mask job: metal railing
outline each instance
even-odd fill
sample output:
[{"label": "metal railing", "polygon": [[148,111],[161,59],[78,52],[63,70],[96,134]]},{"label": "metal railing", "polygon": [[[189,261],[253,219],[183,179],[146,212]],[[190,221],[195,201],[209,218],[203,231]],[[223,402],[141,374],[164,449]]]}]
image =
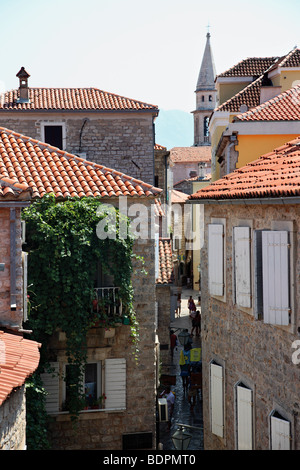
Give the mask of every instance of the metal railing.
[{"label": "metal railing", "polygon": [[119,294],[119,287],[98,287],[94,289],[94,299],[92,308],[94,313],[102,313],[106,315],[111,319],[122,316],[122,301]]}]

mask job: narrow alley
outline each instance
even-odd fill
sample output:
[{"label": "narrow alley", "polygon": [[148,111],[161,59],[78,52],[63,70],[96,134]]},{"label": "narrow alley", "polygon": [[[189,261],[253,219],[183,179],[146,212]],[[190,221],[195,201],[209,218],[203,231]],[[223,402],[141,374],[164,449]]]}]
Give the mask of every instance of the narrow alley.
[{"label": "narrow alley", "polygon": [[[163,450],[174,450],[174,445],[172,441],[172,437],[178,428],[178,423],[187,425],[193,427],[185,429],[191,436],[190,444],[187,450],[203,450],[203,426],[202,403],[202,391],[198,390],[195,407],[191,407],[188,400],[188,391],[183,387],[179,364],[180,352],[183,348],[179,343],[176,349],[175,347],[173,358],[171,356],[171,352],[168,356],[168,363],[165,361],[162,365],[162,373],[172,376],[176,376],[176,384],[171,386],[171,390],[175,393],[175,401],[174,410],[171,423],[171,428],[168,430],[168,424],[164,422],[159,424],[159,441],[162,445]],[[182,293],[181,309],[180,318],[175,318],[170,325],[170,329],[174,331],[177,336],[183,329],[187,329],[190,334],[192,327],[192,322],[189,316],[189,311],[187,306],[189,296],[192,295],[195,302],[197,310],[201,312],[201,308],[198,302],[198,292],[189,289],[183,288]],[[201,339],[194,334],[192,338],[192,347],[197,348],[201,347]]]}]

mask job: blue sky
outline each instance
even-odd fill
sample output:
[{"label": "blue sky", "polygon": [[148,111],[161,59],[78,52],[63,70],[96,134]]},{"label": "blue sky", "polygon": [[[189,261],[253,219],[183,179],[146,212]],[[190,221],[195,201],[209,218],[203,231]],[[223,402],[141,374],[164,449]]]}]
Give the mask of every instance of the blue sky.
[{"label": "blue sky", "polygon": [[165,110],[177,109],[189,112],[195,108],[195,88],[206,40],[207,24],[210,24],[211,41],[217,73],[225,70],[246,57],[284,55],[296,45],[300,47],[299,34],[300,0],[269,0],[259,1],[215,0],[211,2],[200,0],[73,0],[0,0],[1,23],[0,38],[2,57],[0,68],[0,87],[7,90],[19,86],[16,74],[23,65],[30,75],[29,86],[64,87],[94,87],[154,104]]}]

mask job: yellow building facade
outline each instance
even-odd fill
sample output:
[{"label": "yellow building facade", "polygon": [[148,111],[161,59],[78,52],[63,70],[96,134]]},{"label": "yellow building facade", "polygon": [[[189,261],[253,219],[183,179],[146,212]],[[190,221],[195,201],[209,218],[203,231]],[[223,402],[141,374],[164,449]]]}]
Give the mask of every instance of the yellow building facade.
[{"label": "yellow building facade", "polygon": [[[293,100],[298,100],[298,87],[300,83],[300,50],[295,48],[284,57],[256,58],[247,59],[239,63],[216,78],[216,85],[218,100],[217,106],[210,118],[210,127],[212,158],[212,182],[256,159],[261,155],[269,152],[299,135],[299,121],[293,114]],[[267,115],[266,110],[270,103],[274,109],[277,104],[272,102],[273,98],[285,99],[284,93],[292,89],[297,90],[290,98],[289,104],[290,108],[285,116],[281,116],[276,113]],[[259,114],[260,109],[265,103],[265,113]],[[250,112],[256,112],[254,120]]]}]

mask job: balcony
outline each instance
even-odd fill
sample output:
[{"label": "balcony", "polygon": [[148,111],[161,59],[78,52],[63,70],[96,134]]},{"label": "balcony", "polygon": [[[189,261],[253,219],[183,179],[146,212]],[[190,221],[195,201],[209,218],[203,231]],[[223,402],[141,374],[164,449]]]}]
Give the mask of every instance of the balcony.
[{"label": "balcony", "polygon": [[120,297],[119,291],[120,291],[119,287],[95,287],[94,290],[92,304],[92,313],[95,317],[95,322],[93,326],[101,326],[105,327],[122,321],[123,311],[122,300]]}]

